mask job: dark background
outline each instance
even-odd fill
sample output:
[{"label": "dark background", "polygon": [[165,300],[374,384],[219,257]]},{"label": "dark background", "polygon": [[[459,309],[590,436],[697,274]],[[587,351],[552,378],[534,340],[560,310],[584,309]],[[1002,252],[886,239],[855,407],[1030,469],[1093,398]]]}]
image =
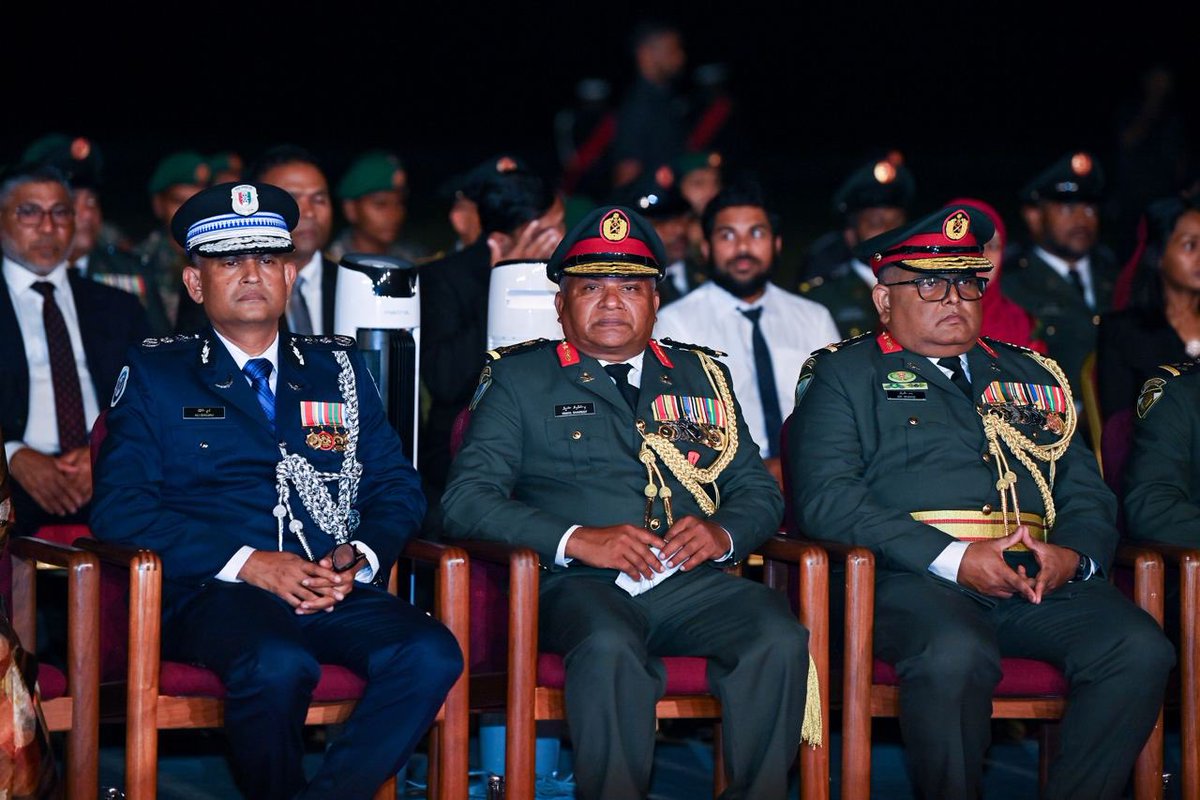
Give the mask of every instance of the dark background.
[{"label": "dark background", "polygon": [[1111,162],[1120,108],[1134,100],[1143,69],[1160,62],[1176,72],[1176,104],[1190,132],[1198,131],[1196,39],[1183,5],[1122,4],[1120,12],[1050,3],[870,7],[859,3],[724,3],[656,4],[577,3],[567,4],[473,4],[175,5],[39,10],[27,19],[12,19],[4,34],[0,162],[10,162],[34,137],[50,131],[93,137],[104,150],[107,214],[137,237],[152,225],[144,185],[157,159],[174,149],[236,150],[251,159],[266,145],[289,140],[308,146],[326,161],[333,181],[355,153],[376,145],[397,150],[409,168],[412,199],[410,234],[444,248],[452,238],[435,188],[445,177],[500,151],[517,151],[545,170],[555,172],[553,114],[572,101],[575,82],[588,75],[611,80],[618,102],[633,73],[627,38],[635,21],[647,16],[672,20],[684,31],[690,67],[719,60],[731,68],[737,138],[728,164],[758,171],[783,207],[789,257],[830,224],[829,197],[845,174],[875,148],[901,148],[918,179],[918,211],[933,207],[953,195],[975,195],[994,202],[1015,223],[1015,193],[1032,174],[1069,149],[1088,148]]}]

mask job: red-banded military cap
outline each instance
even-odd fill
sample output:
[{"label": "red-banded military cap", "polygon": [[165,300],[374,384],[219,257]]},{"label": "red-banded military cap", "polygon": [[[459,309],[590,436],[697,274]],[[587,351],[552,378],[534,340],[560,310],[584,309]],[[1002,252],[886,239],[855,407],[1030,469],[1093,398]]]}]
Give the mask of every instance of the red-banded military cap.
[{"label": "red-banded military cap", "polygon": [[876,275],[886,265],[896,265],[910,271],[923,273],[978,272],[990,270],[993,264],[983,256],[983,248],[995,233],[994,224],[982,211],[966,204],[945,207],[923,218],[860,243],[854,250],[855,256],[870,266]]},{"label": "red-banded military cap", "polygon": [[547,277],[557,284],[563,276],[646,277],[661,280],[665,274],[666,257],[661,240],[650,223],[639,214],[624,206],[611,205],[595,208],[569,232],[556,249],[547,264]]}]

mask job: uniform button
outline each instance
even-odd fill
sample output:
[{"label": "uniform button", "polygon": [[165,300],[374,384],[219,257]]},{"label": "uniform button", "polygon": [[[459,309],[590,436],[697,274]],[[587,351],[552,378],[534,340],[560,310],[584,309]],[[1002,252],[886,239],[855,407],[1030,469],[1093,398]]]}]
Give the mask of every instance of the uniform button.
[{"label": "uniform button", "polygon": [[919,424],[919,419],[916,417],[911,417],[907,419],[910,426],[915,426]]},{"label": "uniform button", "polygon": [[992,504],[985,504],[981,507],[981,512],[986,515],[992,514],[993,509]]},{"label": "uniform button", "polygon": [[208,449],[210,443],[203,441],[199,444],[200,449]]},{"label": "uniform button", "polygon": [[580,440],[582,437],[582,431],[576,430],[571,433],[571,438],[574,440]]},{"label": "uniform button", "polygon": [[990,463],[991,459],[990,453],[983,453],[982,456],[982,461],[985,463]]},{"label": "uniform button", "polygon": [[1046,333],[1048,336],[1052,336],[1056,334],[1056,326],[1052,325],[1048,325],[1046,328]]},{"label": "uniform button", "polygon": [[1093,325],[1097,325],[1098,326],[1100,322],[1100,316],[1095,314],[1092,318]]},{"label": "uniform button", "polygon": [[651,531],[657,531],[661,527],[661,523],[658,517],[650,520],[649,527]]}]

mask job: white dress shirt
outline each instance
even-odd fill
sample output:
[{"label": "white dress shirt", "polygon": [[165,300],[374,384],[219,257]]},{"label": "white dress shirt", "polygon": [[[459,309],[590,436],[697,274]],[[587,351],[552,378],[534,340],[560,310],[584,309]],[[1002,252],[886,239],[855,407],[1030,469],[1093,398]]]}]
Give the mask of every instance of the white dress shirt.
[{"label": "white dress shirt", "polygon": [[74,353],[83,404],[85,426],[89,432],[99,413],[98,402],[86,358],[76,309],[65,262],[56,266],[46,276],[40,276],[5,256],[2,269],[21,334],[29,375],[29,401],[28,420],[23,439],[5,442],[5,454],[10,462],[17,451],[25,447],[47,454],[56,454],[61,452],[49,353],[43,318],[43,296],[32,287],[35,282],[46,281],[55,286],[54,298],[62,313]]},{"label": "white dress shirt", "polygon": [[[1090,268],[1090,258],[1086,256],[1075,263],[1074,271],[1078,273],[1082,281],[1085,301],[1089,308],[1095,309],[1095,297],[1093,281]],[[1065,260],[1047,251],[1040,246],[1035,248],[1036,254],[1069,284],[1074,288],[1074,284],[1069,275],[1072,270],[1071,265]]]},{"label": "white dress shirt", "polygon": [[[249,354],[215,330],[214,332],[233,358],[239,370],[243,369],[248,361],[255,358],[265,358],[271,363],[272,367],[269,377],[269,384],[272,394],[275,394],[278,379],[279,349],[279,339],[278,334],[266,350],[257,355]],[[216,579],[227,582],[239,582],[238,573],[256,549],[245,545],[236,552],[216,575]],[[371,548],[356,539],[354,543],[367,559],[368,565],[359,570],[354,577],[356,581],[369,582],[379,569],[378,557]],[[242,373],[248,385],[252,385],[250,378]]]},{"label": "white dress shirt", "polygon": [[[312,335],[323,335],[325,332],[323,328],[322,284],[324,267],[321,253],[317,252],[297,273],[297,280],[302,282],[298,290],[304,299],[308,310],[312,326]],[[289,305],[288,316],[290,321],[291,313]]]},{"label": "white dress shirt", "polygon": [[654,331],[656,338],[670,338],[683,342],[707,346],[729,354],[724,360],[733,378],[733,391],[740,403],[747,426],[763,457],[770,455],[772,445],[768,441],[753,352],[753,324],[740,312],[760,306],[764,309],[759,324],[770,351],[780,411],[785,420],[794,405],[794,390],[802,366],[812,352],[841,338],[831,315],[825,307],[768,283],[762,296],[753,303],[744,302],[710,280],[679,300],[660,310]]}]

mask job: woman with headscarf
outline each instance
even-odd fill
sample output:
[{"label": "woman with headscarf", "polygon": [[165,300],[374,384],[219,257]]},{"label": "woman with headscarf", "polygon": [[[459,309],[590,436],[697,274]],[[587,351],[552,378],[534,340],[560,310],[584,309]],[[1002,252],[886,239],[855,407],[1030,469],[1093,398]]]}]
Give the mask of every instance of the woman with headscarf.
[{"label": "woman with headscarf", "polygon": [[1200,208],[1195,201],[1174,197],[1154,202],[1147,208],[1145,216],[1147,240],[1133,280],[1129,307],[1102,316],[1098,334],[1097,371],[1101,412],[1107,418],[1119,409],[1133,407],[1142,385],[1157,366],[1200,359]]},{"label": "woman with headscarf", "polygon": [[1045,344],[1034,337],[1037,322],[1024,309],[1002,294],[1000,287],[1002,257],[1007,239],[1006,227],[998,212],[989,203],[973,198],[958,198],[950,201],[949,205],[970,205],[988,216],[995,227],[995,234],[985,246],[984,254],[994,265],[991,271],[980,276],[987,278],[989,282],[981,301],[983,316],[981,335],[1030,348],[1042,353],[1046,352]]}]

